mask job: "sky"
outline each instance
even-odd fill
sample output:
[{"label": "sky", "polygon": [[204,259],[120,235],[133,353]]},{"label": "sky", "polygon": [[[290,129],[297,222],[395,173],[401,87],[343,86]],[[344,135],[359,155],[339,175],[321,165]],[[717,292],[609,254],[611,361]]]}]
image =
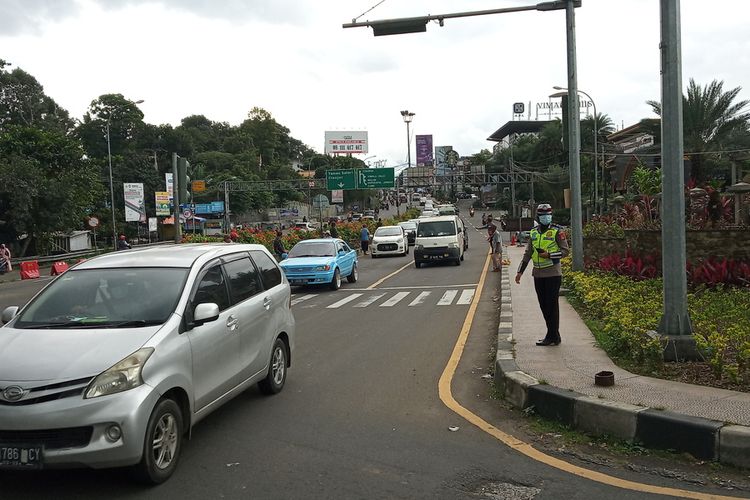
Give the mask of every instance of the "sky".
[{"label": "sky", "polygon": [[[358,158],[395,168],[407,162],[407,134],[400,110],[415,113],[410,129],[411,161],[415,163],[414,135],[432,134],[434,146],[452,146],[461,155],[471,155],[495,145],[486,138],[512,118],[512,103],[523,102],[533,119],[547,119],[536,111],[538,103],[548,102],[554,86],[567,86],[565,11],[529,12],[447,19],[442,27],[430,22],[426,33],[374,37],[371,28],[342,29],[344,23],[492,9],[533,4],[533,0],[145,0],[0,0],[0,57],[33,75],[56,102],[80,120],[93,99],[107,93],[119,93],[140,104],[146,123],[178,125],[183,117],[201,114],[214,121],[239,125],[254,106],[266,109],[294,138],[323,153],[325,131],[368,131],[369,153]],[[606,113],[619,129],[653,115],[646,100],[660,100],[659,0],[585,0],[575,14],[579,89],[591,95],[599,114]],[[749,0],[681,0],[681,16],[683,89],[691,77],[704,86],[714,79],[725,81],[725,90],[750,85],[750,34],[745,26],[750,13]],[[744,88],[738,98],[750,100],[750,88]]]}]

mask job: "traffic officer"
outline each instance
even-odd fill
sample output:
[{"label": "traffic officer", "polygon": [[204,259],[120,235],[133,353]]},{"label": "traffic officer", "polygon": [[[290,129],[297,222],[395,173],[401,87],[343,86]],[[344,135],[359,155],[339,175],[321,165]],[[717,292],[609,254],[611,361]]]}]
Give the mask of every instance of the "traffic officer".
[{"label": "traffic officer", "polygon": [[533,261],[533,271],[534,285],[538,300],[547,328],[546,336],[535,343],[539,346],[559,345],[561,341],[559,330],[559,307],[558,300],[562,277],[560,260],[569,254],[569,247],[564,233],[561,227],[552,223],[552,207],[548,204],[540,204],[537,208],[537,214],[538,224],[530,231],[529,240],[515,279],[519,285],[521,277],[529,262]]}]

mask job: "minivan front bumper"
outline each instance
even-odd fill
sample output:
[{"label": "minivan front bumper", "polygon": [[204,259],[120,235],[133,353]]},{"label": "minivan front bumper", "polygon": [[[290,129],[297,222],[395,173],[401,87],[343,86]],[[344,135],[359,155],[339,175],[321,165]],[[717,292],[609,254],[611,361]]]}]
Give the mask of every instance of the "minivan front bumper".
[{"label": "minivan front bumper", "polygon": [[417,246],[414,250],[414,256],[415,262],[431,262],[445,260],[455,260],[460,258],[460,249],[452,247],[421,247]]},{"label": "minivan front bumper", "polygon": [[[36,404],[0,406],[0,446],[40,446],[44,448],[41,468],[81,467],[104,468],[133,465],[140,461],[143,451],[147,424],[152,411],[161,395],[152,387],[144,384],[136,388],[116,394],[84,400],[82,395],[68,397]],[[114,441],[107,436],[107,429],[114,425],[120,426],[121,436]]]}]

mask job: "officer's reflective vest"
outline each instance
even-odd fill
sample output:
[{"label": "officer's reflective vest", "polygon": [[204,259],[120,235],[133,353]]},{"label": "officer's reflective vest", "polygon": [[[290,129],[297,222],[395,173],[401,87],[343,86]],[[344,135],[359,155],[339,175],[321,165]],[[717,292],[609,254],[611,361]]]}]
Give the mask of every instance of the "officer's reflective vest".
[{"label": "officer's reflective vest", "polygon": [[555,264],[551,258],[543,258],[539,256],[539,252],[547,252],[551,253],[560,251],[557,241],[558,228],[551,226],[545,231],[540,233],[537,226],[530,231],[530,240],[535,250],[532,254],[532,260],[535,268],[540,269],[551,267]]}]

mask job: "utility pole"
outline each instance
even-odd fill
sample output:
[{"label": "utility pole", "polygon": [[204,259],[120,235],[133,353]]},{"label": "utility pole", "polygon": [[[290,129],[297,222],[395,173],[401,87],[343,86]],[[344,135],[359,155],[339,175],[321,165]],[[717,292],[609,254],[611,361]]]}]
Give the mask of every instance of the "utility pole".
[{"label": "utility pole", "polygon": [[178,157],[177,153],[173,153],[172,156],[173,184],[173,212],[175,232],[174,240],[177,245],[181,242],[180,208],[179,203],[179,190],[178,167]]},{"label": "utility pole", "polygon": [[580,129],[577,80],[574,0],[567,0],[566,9],[567,55],[568,87],[568,104],[569,159],[571,202],[572,246],[572,267],[574,271],[584,271],[583,246],[580,163]]},{"label": "utility pole", "polygon": [[661,123],[662,145],[662,203],[661,207],[662,229],[663,311],[658,331],[666,342],[663,359],[670,361],[697,359],[698,354],[687,309],[686,252],[683,152],[683,124],[681,66],[680,0],[660,0],[661,28],[661,79],[662,89],[661,98],[662,108]]}]

